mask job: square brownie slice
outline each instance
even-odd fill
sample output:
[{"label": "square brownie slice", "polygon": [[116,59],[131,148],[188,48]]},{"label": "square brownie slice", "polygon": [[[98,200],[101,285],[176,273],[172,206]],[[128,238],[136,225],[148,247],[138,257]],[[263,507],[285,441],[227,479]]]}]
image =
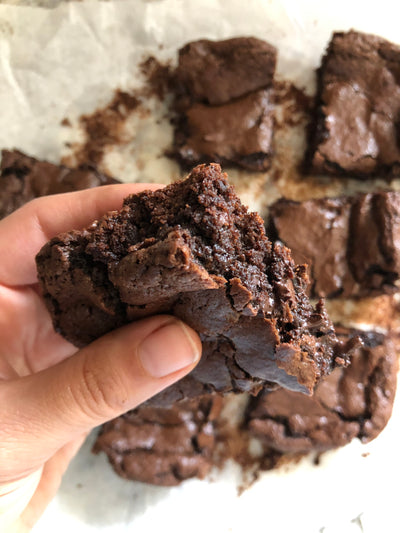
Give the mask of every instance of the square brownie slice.
[{"label": "square brownie slice", "polygon": [[244,207],[217,164],[197,166],[186,179],[153,192],[147,191],[128,197],[120,211],[110,213],[84,230],[59,235],[46,244],[37,256],[38,273],[42,291],[57,330],[76,346],[83,346],[112,329],[133,320],[158,313],[171,313],[185,321],[200,333],[203,343],[203,358],[192,373],[168,390],[169,398],[179,399],[215,390],[223,392],[257,391],[264,383],[273,383],[304,392],[312,391],[317,381],[337,365],[345,364],[347,360],[322,303],[312,306],[305,293],[308,280],[303,267],[297,267],[292,261],[289,250],[279,245],[273,246],[266,236],[262,219]]},{"label": "square brownie slice", "polygon": [[179,63],[175,73],[175,105],[177,116],[174,138],[174,153],[183,167],[189,168],[198,163],[217,162],[228,166],[232,165],[258,171],[268,170],[272,153],[274,118],[273,92],[272,85],[276,62],[276,49],[265,41],[249,37],[239,37],[220,41],[201,40],[189,43],[179,51]]},{"label": "square brownie slice", "polygon": [[307,453],[311,451],[323,451],[345,445],[355,437],[366,443],[376,438],[386,425],[391,415],[397,384],[398,356],[398,338],[391,334],[384,335],[375,331],[359,331],[337,328],[338,337],[345,339],[357,334],[363,340],[363,346],[357,348],[352,357],[351,365],[346,368],[336,369],[319,383],[312,397],[282,389],[271,392],[266,392],[250,400],[245,426],[251,434],[261,440],[267,451],[271,448],[282,453]]},{"label": "square brownie slice", "polygon": [[204,478],[213,465],[213,454],[216,444],[216,422],[222,406],[222,398],[217,395],[210,395],[201,398],[183,401],[168,408],[141,406],[103,425],[92,450],[96,453],[105,452],[116,473],[122,477],[155,485],[170,486],[178,485],[185,480],[193,477]]},{"label": "square brownie slice", "polygon": [[316,101],[317,108],[310,138],[309,152],[307,158],[310,168],[317,173],[340,174],[362,178],[377,176],[386,176],[391,177],[400,175],[400,149],[398,128],[400,109],[400,47],[376,36],[354,31],[334,33],[318,72],[318,87]]},{"label": "square brownie slice", "polygon": [[309,292],[314,297],[349,297],[374,296],[397,291],[400,274],[400,252],[397,245],[400,238],[400,193],[383,191],[353,196],[318,199],[298,202],[282,199],[274,203],[270,208],[269,230],[272,238],[278,239],[291,249],[294,259],[298,263],[306,263],[311,281]]},{"label": "square brownie slice", "polygon": [[271,90],[260,90],[247,95],[222,105],[211,106],[200,103],[195,103],[185,111],[175,135],[175,143],[178,157],[185,167],[190,167],[199,162],[216,162],[228,166],[233,162],[239,166],[251,170],[265,170],[269,169],[272,150],[274,115],[274,108],[271,97]]},{"label": "square brownie slice", "polygon": [[69,192],[119,182],[117,180],[98,172],[93,166],[83,165],[74,170],[62,165],[57,165],[31,157],[17,150],[2,150],[1,155],[0,178],[0,218],[4,217],[34,198],[47,195]]},{"label": "square brownie slice", "polygon": [[237,37],[220,41],[214,41],[203,39],[189,43],[179,50],[178,65],[176,72],[177,81],[192,102],[199,102],[214,105],[221,105],[252,92],[272,85],[276,65],[277,53],[276,48],[263,40],[252,37]]}]

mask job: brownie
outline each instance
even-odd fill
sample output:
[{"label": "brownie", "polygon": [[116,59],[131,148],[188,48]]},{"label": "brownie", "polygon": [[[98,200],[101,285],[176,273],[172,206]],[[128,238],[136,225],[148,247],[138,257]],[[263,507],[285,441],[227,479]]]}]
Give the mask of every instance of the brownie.
[{"label": "brownie", "polygon": [[211,106],[201,103],[196,103],[186,110],[184,119],[175,135],[175,143],[179,148],[178,153],[185,166],[191,166],[199,162],[216,162],[228,165],[233,162],[241,167],[253,170],[265,170],[269,168],[271,152],[274,119],[273,118],[273,105],[271,101],[271,90],[262,89],[232,101],[223,105]]},{"label": "brownie", "polygon": [[201,40],[189,43],[179,51],[179,63],[175,73],[175,106],[177,115],[174,139],[174,153],[182,165],[187,168],[199,163],[216,162],[229,166],[237,166],[252,170],[260,171],[269,169],[272,152],[274,117],[273,94],[272,85],[276,62],[276,49],[265,41],[248,37],[239,37],[220,41]]},{"label": "brownie", "polygon": [[34,198],[49,195],[75,191],[107,184],[118,183],[118,181],[99,172],[94,167],[87,165],[82,165],[75,170],[62,165],[57,165],[36,159],[16,150],[2,150],[1,154],[0,181],[0,218],[4,217]]},{"label": "brownie", "polygon": [[[317,385],[313,397],[282,389],[270,393],[266,392],[251,400],[247,415],[246,426],[252,435],[260,439],[267,450],[271,448],[283,453],[306,453],[312,451],[323,451],[345,445],[354,438],[358,438],[363,442],[368,442],[378,436],[390,418],[396,389],[398,364],[395,339],[374,331],[358,332],[365,344],[353,353],[351,365],[346,368],[337,368]],[[354,331],[342,329],[338,334],[341,338],[354,335]]]},{"label": "brownie", "polygon": [[256,391],[267,382],[302,391],[312,391],[317,381],[336,366],[347,363],[346,347],[339,343],[322,302],[313,307],[305,293],[307,278],[304,267],[294,265],[288,249],[278,244],[273,246],[266,236],[262,219],[243,206],[217,164],[197,166],[187,178],[156,191],[146,191],[126,198],[121,211],[109,213],[84,230],[66,233],[54,238],[42,248],[37,257],[38,274],[43,294],[57,331],[77,346],[83,346],[107,332],[130,321],[158,313],[170,313],[183,320],[200,333],[203,343],[203,357],[198,366],[185,378],[168,390],[168,398],[176,400],[214,390],[224,392]]},{"label": "brownie", "polygon": [[189,95],[192,101],[201,102],[213,105],[221,105],[249,93],[272,85],[275,70],[277,53],[275,47],[264,41],[253,37],[238,37],[220,41],[214,41],[203,39],[189,43],[179,50],[178,65],[176,73],[177,78]]},{"label": "brownie", "polygon": [[213,454],[216,444],[215,423],[222,407],[222,399],[217,395],[209,395],[203,398],[183,401],[169,408],[141,406],[103,425],[92,450],[96,453],[104,451],[117,474],[125,478],[157,485],[170,486],[177,485],[189,478],[204,478],[213,464]]},{"label": "brownie", "polygon": [[312,297],[351,297],[370,296],[397,291],[400,272],[400,252],[397,244],[400,238],[400,192],[379,192],[343,197],[316,199],[303,202],[298,202],[282,199],[273,204],[270,209],[270,235],[278,239],[291,249],[295,261],[299,263],[308,263],[311,281],[310,290]]},{"label": "brownie", "polygon": [[362,178],[366,178],[377,175],[391,177],[400,175],[399,115],[400,111],[400,47],[376,36],[353,31],[334,33],[317,74],[318,78],[315,119],[311,129],[309,154],[307,158],[312,170],[318,173],[342,174]]}]

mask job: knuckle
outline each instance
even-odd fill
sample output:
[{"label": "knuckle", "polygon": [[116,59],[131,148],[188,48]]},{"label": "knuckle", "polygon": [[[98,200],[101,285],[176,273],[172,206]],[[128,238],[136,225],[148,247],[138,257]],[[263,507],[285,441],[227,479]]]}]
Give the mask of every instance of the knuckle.
[{"label": "knuckle", "polygon": [[91,419],[102,419],[106,417],[112,417],[124,409],[124,405],[127,401],[127,397],[122,379],[118,372],[109,365],[105,368],[101,365],[93,364],[90,358],[84,357],[82,361],[81,376],[80,383],[75,395],[75,399],[82,411]]}]

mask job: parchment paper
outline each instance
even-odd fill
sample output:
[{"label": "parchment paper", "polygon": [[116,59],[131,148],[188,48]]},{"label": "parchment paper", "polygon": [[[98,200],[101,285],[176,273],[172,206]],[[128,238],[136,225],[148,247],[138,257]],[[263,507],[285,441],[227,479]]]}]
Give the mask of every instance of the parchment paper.
[{"label": "parchment paper", "polygon": [[[0,5],[0,147],[21,149],[32,155],[57,162],[70,152],[64,143],[82,140],[77,118],[83,113],[89,113],[111,100],[114,89],[131,90],[143,82],[137,67],[142,59],[151,53],[161,60],[175,58],[177,49],[187,41],[199,38],[221,38],[240,35],[252,35],[265,39],[279,48],[277,74],[305,88],[311,94],[314,88],[314,71],[333,30],[354,28],[376,33],[399,42],[398,24],[400,11],[397,3],[387,0],[376,2],[340,0],[334,2],[283,0],[123,0],[103,3],[93,2],[65,3],[54,9]],[[35,528],[35,533],[104,531],[109,532],[135,531],[140,533],[157,531],[225,533],[255,531],[279,533],[318,533],[393,532],[399,530],[396,482],[400,472],[398,441],[400,434],[400,409],[398,400],[391,421],[380,437],[367,446],[355,441],[338,451],[323,455],[320,466],[315,466],[309,457],[297,464],[266,473],[239,497],[237,489],[241,479],[238,467],[230,463],[222,472],[214,472],[208,481],[191,480],[174,489],[159,488],[118,479],[103,456],[90,455],[92,435],[68,470],[58,495]],[[127,181],[169,181],[178,175],[178,168],[161,154],[172,138],[167,123],[159,125],[164,110],[154,101],[147,119],[134,116],[127,126],[131,141],[123,146],[113,148],[104,160],[105,169]],[[260,196],[260,178],[251,176],[240,182],[240,174],[232,172],[243,200],[255,209],[263,207],[283,192],[271,183]],[[73,127],[62,127],[61,122],[67,116]],[[298,195],[307,195],[307,186],[303,186]]]}]

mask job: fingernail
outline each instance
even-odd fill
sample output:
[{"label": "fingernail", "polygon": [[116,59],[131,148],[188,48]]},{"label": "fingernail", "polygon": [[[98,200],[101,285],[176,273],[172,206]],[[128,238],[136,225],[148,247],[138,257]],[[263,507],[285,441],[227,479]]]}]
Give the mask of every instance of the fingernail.
[{"label": "fingernail", "polygon": [[140,345],[138,351],[143,368],[153,377],[158,378],[166,376],[196,362],[201,357],[196,338],[192,330],[178,320],[167,323],[159,329],[149,335]]}]

